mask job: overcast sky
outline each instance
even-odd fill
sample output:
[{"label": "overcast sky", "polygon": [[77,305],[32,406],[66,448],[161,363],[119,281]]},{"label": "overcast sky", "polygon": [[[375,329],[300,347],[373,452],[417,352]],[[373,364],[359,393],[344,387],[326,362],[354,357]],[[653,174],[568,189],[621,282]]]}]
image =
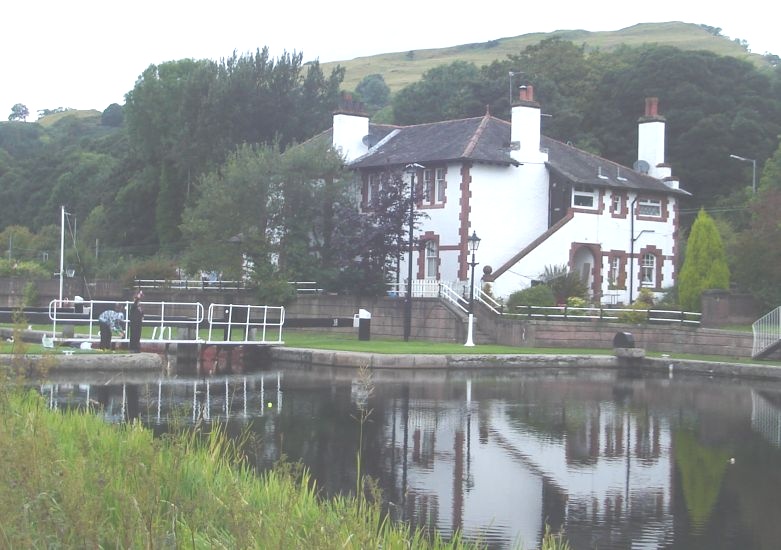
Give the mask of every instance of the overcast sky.
[{"label": "overcast sky", "polygon": [[148,65],[187,58],[218,60],[230,56],[235,49],[240,55],[268,45],[273,58],[284,52],[303,52],[304,60],[341,61],[374,54],[452,46],[532,33],[568,29],[595,31],[617,30],[639,23],[677,21],[720,27],[724,36],[746,40],[752,52],[781,54],[777,17],[769,17],[767,1],[748,0],[738,3],[721,2],[705,4],[675,0],[649,0],[637,2],[564,0],[553,4],[498,0],[488,3],[465,3],[469,8],[460,8],[457,2],[433,0],[397,0],[385,3],[359,2],[353,0],[313,1],[171,0],[120,2],[101,0],[28,0],[5,10],[0,35],[2,66],[0,89],[0,120],[6,120],[14,103],[26,104],[34,120],[38,110],[61,107],[104,110],[111,103],[124,104],[124,94],[132,89],[137,78]]}]

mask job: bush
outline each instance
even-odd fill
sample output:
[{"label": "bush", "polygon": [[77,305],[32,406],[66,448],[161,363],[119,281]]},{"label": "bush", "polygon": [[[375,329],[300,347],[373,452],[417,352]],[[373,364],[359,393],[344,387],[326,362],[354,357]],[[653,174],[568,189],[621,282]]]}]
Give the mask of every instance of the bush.
[{"label": "bush", "polygon": [[555,298],[552,289],[546,285],[537,285],[512,293],[509,297],[507,303],[509,313],[517,313],[518,306],[528,305],[535,306],[552,306],[556,305]]},{"label": "bush", "polygon": [[0,259],[0,277],[17,277],[31,279],[50,278],[50,273],[39,263],[31,261],[20,261],[4,259]]}]

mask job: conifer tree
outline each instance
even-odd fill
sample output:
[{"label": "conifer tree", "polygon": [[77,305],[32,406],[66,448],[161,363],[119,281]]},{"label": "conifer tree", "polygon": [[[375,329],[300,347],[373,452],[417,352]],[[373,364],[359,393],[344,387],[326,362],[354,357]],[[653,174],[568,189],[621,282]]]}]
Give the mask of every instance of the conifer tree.
[{"label": "conifer tree", "polygon": [[703,291],[709,289],[728,289],[730,280],[730,275],[725,252],[722,240],[714,221],[705,211],[701,209],[692,227],[686,250],[685,260],[678,279],[680,304],[686,311],[700,311],[700,296]]}]

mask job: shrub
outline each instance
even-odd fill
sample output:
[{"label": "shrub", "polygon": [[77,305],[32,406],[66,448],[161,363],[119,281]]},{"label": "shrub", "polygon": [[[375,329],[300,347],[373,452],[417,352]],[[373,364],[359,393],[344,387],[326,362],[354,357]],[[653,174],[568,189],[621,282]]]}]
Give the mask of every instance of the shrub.
[{"label": "shrub", "polygon": [[507,303],[509,313],[517,313],[518,306],[526,305],[537,306],[553,306],[556,304],[554,295],[552,289],[546,285],[537,285],[512,293],[509,297]]}]

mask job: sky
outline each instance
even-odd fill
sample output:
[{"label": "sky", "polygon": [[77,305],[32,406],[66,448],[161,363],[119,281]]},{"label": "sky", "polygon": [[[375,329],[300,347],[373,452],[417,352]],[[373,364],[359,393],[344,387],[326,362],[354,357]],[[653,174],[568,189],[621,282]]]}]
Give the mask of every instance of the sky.
[{"label": "sky", "polygon": [[343,61],[376,54],[444,47],[557,30],[614,31],[640,23],[679,21],[721,28],[723,36],[747,41],[751,52],[781,54],[781,39],[776,18],[768,16],[766,0],[748,0],[738,3],[717,2],[706,5],[678,0],[652,0],[643,2],[560,0],[549,10],[544,3],[498,0],[486,4],[432,0],[399,0],[377,3],[348,0],[300,0],[292,2],[225,0],[136,0],[130,3],[101,0],[28,0],[7,11],[0,27],[0,57],[2,64],[0,87],[0,121],[6,119],[15,103],[27,105],[32,121],[40,109],[66,108],[103,110],[112,103],[124,104],[124,97],[147,66],[186,58],[218,60],[268,47],[273,58],[292,51],[303,53],[304,60]]}]

